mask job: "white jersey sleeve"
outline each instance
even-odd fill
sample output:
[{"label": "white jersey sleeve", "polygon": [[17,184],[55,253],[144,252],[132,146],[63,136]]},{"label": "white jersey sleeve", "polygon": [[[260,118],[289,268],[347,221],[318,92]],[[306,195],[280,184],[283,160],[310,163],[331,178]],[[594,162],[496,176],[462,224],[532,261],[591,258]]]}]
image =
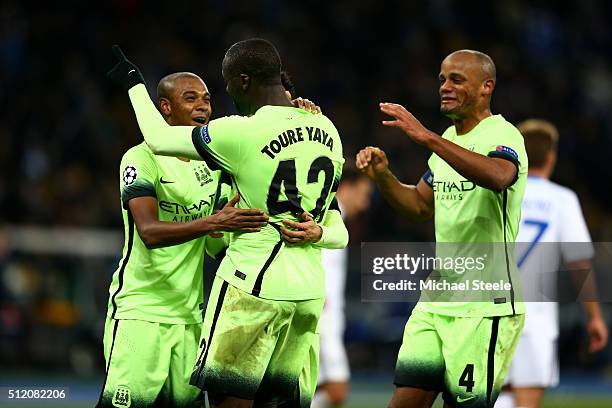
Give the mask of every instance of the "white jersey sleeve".
[{"label": "white jersey sleeve", "polygon": [[[591,239],[581,208],[577,195],[572,190],[564,190],[566,196],[560,209],[562,222],[560,222],[559,239],[563,259],[566,263],[581,260],[593,258],[594,252],[593,247],[590,243]],[[578,243],[589,243],[587,244],[576,244]]]},{"label": "white jersey sleeve", "polygon": [[[348,251],[345,247],[344,249],[323,249],[321,252],[321,261],[325,271],[326,295],[326,300],[324,313],[331,313],[339,317],[344,315],[345,291]],[[342,210],[342,203],[338,202],[341,212]]]}]

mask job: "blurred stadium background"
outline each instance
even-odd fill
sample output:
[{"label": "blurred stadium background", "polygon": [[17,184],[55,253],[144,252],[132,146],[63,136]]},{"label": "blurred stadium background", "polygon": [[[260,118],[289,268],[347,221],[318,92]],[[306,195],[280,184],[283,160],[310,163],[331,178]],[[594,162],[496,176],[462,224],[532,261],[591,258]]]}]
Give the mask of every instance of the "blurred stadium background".
[{"label": "blurred stadium background", "polygon": [[[114,89],[104,76],[112,61],[110,45],[117,42],[142,69],[152,96],[159,78],[172,71],[194,71],[203,77],[213,95],[213,118],[235,112],[220,76],[220,63],[227,47],[240,39],[261,35],[276,44],[300,95],[316,101],[337,125],[343,137],[346,156],[350,159],[364,145],[379,145],[389,154],[393,170],[406,182],[417,181],[426,165],[427,152],[397,132],[382,129],[378,101],[401,102],[429,128],[441,132],[449,122],[438,114],[437,77],[440,61],[452,50],[471,47],[489,53],[497,64],[498,82],[492,108],[514,123],[529,117],[547,118],[558,124],[561,134],[559,163],[553,179],[577,191],[594,241],[612,241],[612,167],[606,165],[612,150],[612,31],[609,25],[612,3],[604,0],[554,2],[509,1],[484,3],[443,0],[401,2],[356,0],[325,2],[240,1],[234,0],[153,3],[140,0],[111,0],[95,6],[89,2],[30,2],[3,0],[0,4],[0,141],[0,386],[70,386],[70,406],[94,406],[103,380],[104,368],[101,343],[110,278],[117,265],[123,241],[117,180],[121,153],[142,140],[126,97]],[[354,380],[348,407],[384,407],[392,391],[391,378],[404,324],[412,306],[404,303],[364,303],[360,302],[359,249],[360,241],[431,241],[432,225],[412,225],[399,218],[375,192],[372,209],[351,225],[350,269],[347,286],[347,344]],[[562,384],[547,394],[548,407],[612,407],[612,347],[595,355],[588,355],[582,310],[578,304],[563,304],[559,348]],[[612,305],[604,304],[609,325]]]}]

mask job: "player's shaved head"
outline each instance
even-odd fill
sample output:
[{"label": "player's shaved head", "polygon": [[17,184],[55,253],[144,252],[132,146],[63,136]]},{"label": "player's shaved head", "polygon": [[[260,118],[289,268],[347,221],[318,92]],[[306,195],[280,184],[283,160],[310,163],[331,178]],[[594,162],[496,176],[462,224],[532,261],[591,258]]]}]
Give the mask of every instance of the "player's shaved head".
[{"label": "player's shaved head", "polygon": [[[465,127],[470,129],[490,113],[490,103],[496,82],[496,70],[492,59],[487,55],[479,51],[464,49],[449,54],[442,62],[439,75],[440,85],[439,91],[441,98],[441,104],[440,109],[442,113],[453,120],[458,127],[458,121],[470,120],[470,126]],[[459,124],[462,130],[463,126]]]},{"label": "player's shaved head", "polygon": [[265,39],[258,38],[254,38],[238,42],[231,46],[226,53],[222,64],[222,68],[225,78],[228,79],[239,75],[244,74],[256,79],[263,85],[280,85],[281,60],[278,52],[274,45]]},{"label": "player's shaved head", "polygon": [[459,50],[452,53],[447,56],[446,59],[453,58],[461,58],[465,60],[465,62],[471,62],[474,64],[474,68],[478,68],[481,74],[481,78],[483,81],[489,79],[496,80],[496,68],[494,63],[492,59],[486,54],[482,52],[474,50],[466,49],[462,49],[464,50]]},{"label": "player's shaved head", "polygon": [[196,79],[202,82],[204,81],[197,75],[193,73],[189,72],[178,72],[167,75],[160,80],[157,87],[157,97],[158,101],[162,98],[171,99],[176,88],[176,82],[180,80],[185,78]]},{"label": "player's shaved head", "polygon": [[206,85],[201,77],[191,72],[177,72],[165,76],[159,82],[157,88],[157,95],[158,107],[164,118],[170,125],[197,126],[201,126],[207,124],[212,113],[211,102],[211,96]]}]

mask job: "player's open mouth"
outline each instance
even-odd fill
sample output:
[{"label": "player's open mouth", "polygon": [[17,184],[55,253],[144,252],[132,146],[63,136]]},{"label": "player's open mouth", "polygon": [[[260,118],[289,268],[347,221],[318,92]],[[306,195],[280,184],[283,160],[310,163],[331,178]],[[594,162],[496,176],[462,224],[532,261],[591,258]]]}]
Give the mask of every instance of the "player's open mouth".
[{"label": "player's open mouth", "polygon": [[198,123],[201,124],[206,124],[207,118],[205,117],[195,117],[197,118],[192,118],[193,121]]},{"label": "player's open mouth", "polygon": [[442,97],[441,100],[442,103],[446,103],[451,102],[456,100],[456,98],[448,97]]}]

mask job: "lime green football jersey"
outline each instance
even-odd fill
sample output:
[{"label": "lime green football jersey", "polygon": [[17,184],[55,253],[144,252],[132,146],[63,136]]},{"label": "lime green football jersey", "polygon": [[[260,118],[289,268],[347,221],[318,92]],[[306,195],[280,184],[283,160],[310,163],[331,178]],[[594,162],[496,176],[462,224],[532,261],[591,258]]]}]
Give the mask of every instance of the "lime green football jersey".
[{"label": "lime green football jersey", "polygon": [[123,256],[113,276],[110,291],[108,315],[116,319],[136,319],[162,323],[185,324],[202,322],[203,286],[203,257],[206,237],[201,237],[181,244],[153,249],[148,249],[140,238],[128,206],[128,201],[133,198],[146,196],[157,197],[159,221],[188,222],[209,215],[220,194],[221,188],[219,171],[211,171],[203,161],[186,162],[176,158],[154,155],[144,142],[127,151],[122,158],[120,168],[120,186],[125,237]]},{"label": "lime green football jersey", "polygon": [[[453,279],[454,275],[458,282],[467,280],[469,290],[463,292],[459,291],[433,296],[426,291],[422,292],[419,307],[429,312],[454,316],[497,316],[524,313],[517,267],[513,254],[513,245],[519,229],[521,206],[526,184],[528,163],[523,138],[519,131],[500,115],[493,115],[483,120],[467,134],[457,136],[455,126],[448,127],[442,137],[464,148],[486,156],[506,159],[517,165],[517,177],[512,185],[505,190],[498,192],[478,186],[461,175],[447,163],[434,153],[428,161],[430,172],[425,179],[434,191],[436,250],[436,258],[484,256],[482,263],[484,267],[473,274],[460,276],[465,272],[435,270],[430,277]],[[504,281],[500,290],[482,291],[471,289],[477,287],[473,280],[489,282]],[[470,300],[461,303],[461,299]]]},{"label": "lime green football jersey", "polygon": [[288,246],[280,239],[279,228],[283,219],[298,220],[299,213],[307,211],[320,221],[332,202],[342,172],[343,156],[341,139],[333,123],[324,114],[312,114],[298,108],[279,106],[263,106],[251,117],[230,116],[211,121],[207,126],[195,128],[192,134],[193,143],[202,158],[213,168],[221,169],[232,175],[234,187],[242,195],[238,207],[263,209],[270,216],[269,224],[258,233],[231,233],[229,247],[217,273],[223,279],[239,289],[264,298],[282,300],[312,299],[324,297],[324,273],[320,259],[320,248],[313,245]]}]

